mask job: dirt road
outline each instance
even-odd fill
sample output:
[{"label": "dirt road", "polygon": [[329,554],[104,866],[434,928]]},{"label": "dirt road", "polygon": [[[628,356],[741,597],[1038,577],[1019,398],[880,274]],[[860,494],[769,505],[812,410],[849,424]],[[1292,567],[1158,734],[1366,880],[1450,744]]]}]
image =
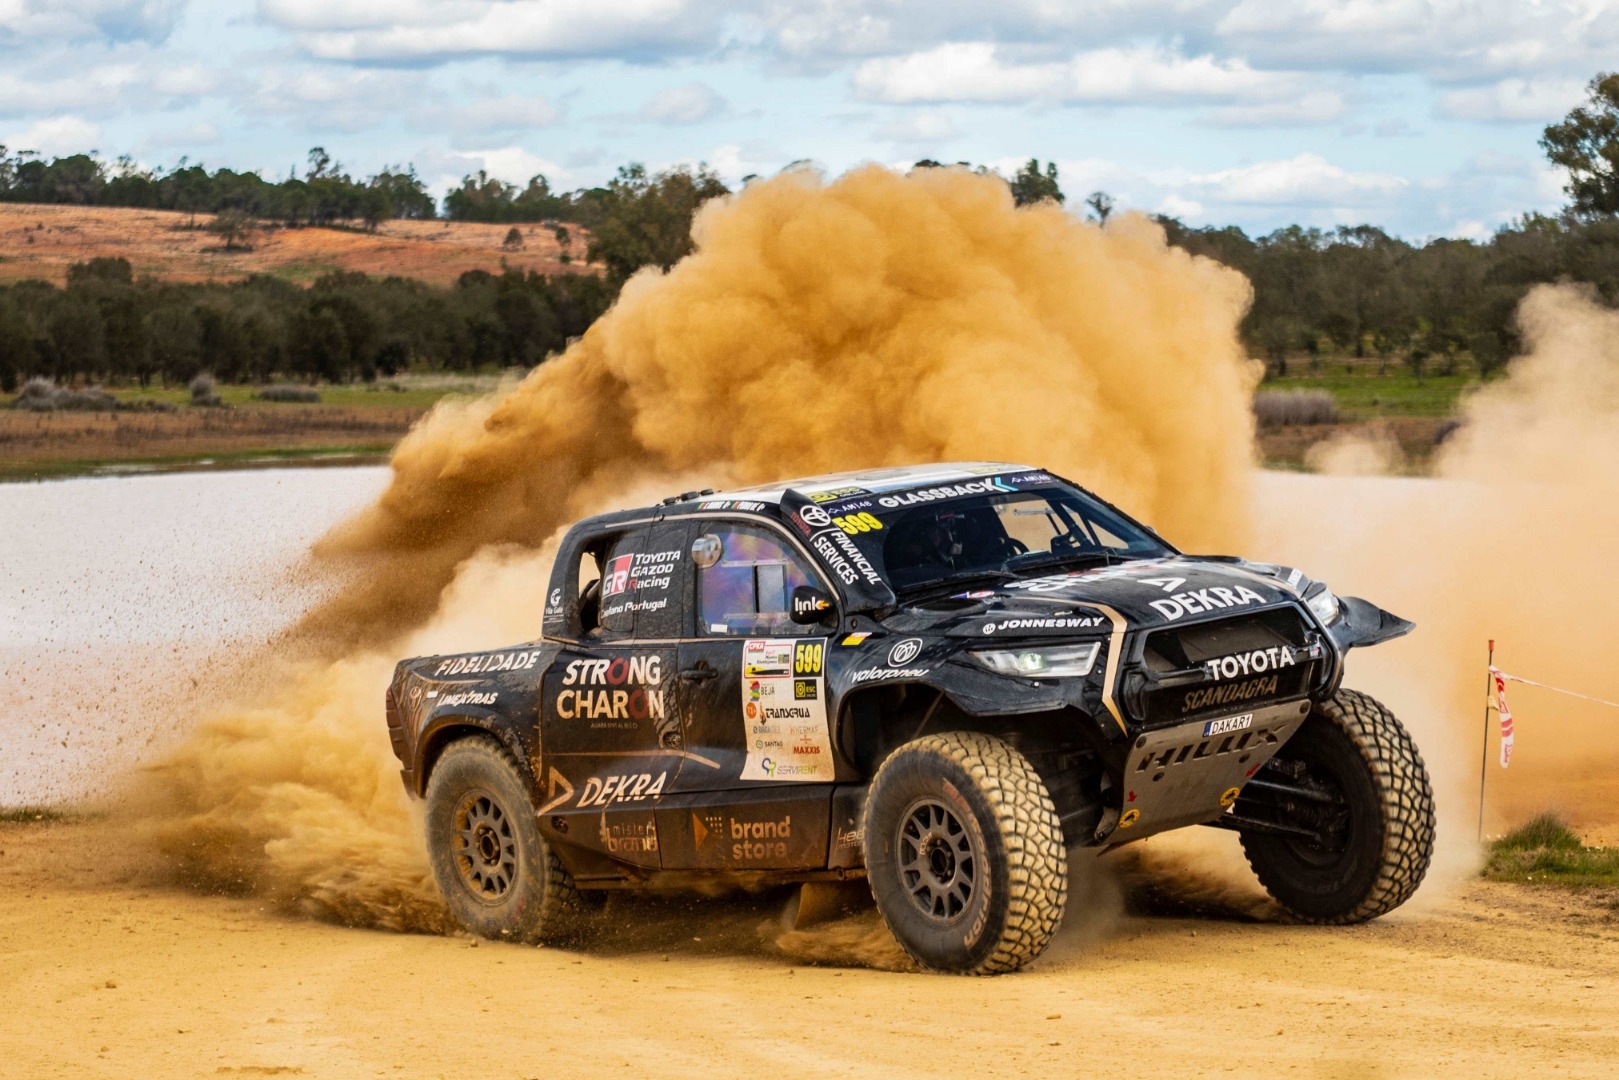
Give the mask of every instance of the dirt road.
[{"label": "dirt road", "polygon": [[0,825],[0,1077],[181,1077],[284,1074],[326,1077],[750,1076],[1187,1075],[1426,1076],[1619,1076],[1619,920],[1595,903],[1511,886],[1476,884],[1416,915],[1338,931],[1292,927],[1225,914],[1105,914],[1068,930],[1046,959],[1019,976],[977,980],[803,962],[810,953],[893,961],[869,915],[816,933],[783,936],[769,903],[730,901],[681,912],[645,903],[620,912],[636,946],[569,952],[347,929],[288,917],[250,899],[200,896],[145,880],[115,831],[104,823]]}]

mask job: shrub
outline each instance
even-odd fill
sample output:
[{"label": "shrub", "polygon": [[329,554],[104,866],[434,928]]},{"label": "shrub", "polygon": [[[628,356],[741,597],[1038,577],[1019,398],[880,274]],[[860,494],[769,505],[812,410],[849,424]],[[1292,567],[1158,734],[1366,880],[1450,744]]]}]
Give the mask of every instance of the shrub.
[{"label": "shrub", "polygon": [[289,403],[318,403],[322,400],[319,392],[311,387],[281,385],[264,387],[257,391],[253,397],[263,401]]},{"label": "shrub", "polygon": [[216,391],[216,383],[214,377],[207,373],[200,373],[192,379],[189,385],[190,401],[193,406],[210,407],[218,407],[223,404],[220,396]]},{"label": "shrub", "polygon": [[1264,390],[1256,392],[1253,401],[1253,410],[1260,428],[1273,428],[1292,425],[1335,424],[1339,418],[1336,399],[1327,391],[1316,389],[1294,389],[1290,390]]},{"label": "shrub", "polygon": [[33,411],[116,411],[119,406],[117,400],[101,388],[92,386],[80,391],[56,386],[52,380],[42,377],[28,379],[13,405],[17,408]]}]

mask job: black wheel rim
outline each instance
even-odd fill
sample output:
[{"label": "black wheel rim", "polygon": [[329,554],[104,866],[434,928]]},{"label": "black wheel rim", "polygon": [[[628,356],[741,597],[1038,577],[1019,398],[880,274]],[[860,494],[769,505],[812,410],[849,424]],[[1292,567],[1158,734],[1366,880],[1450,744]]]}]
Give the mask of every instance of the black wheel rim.
[{"label": "black wheel rim", "polygon": [[929,920],[939,925],[948,925],[960,919],[971,904],[976,892],[981,859],[970,832],[952,809],[935,799],[922,799],[912,804],[900,821],[896,844],[898,870],[903,887],[912,904]]},{"label": "black wheel rim", "polygon": [[470,894],[484,903],[499,904],[513,888],[517,875],[517,850],[511,819],[501,804],[486,792],[474,791],[464,795],[456,809],[453,824],[454,860],[462,882]]},{"label": "black wheel rim", "polygon": [[1322,869],[1336,866],[1354,841],[1354,823],[1343,779],[1335,770],[1320,762],[1305,760],[1298,763],[1297,781],[1331,799],[1327,802],[1282,799],[1285,815],[1300,824],[1317,832],[1321,839],[1320,843],[1288,836],[1284,842],[1289,851],[1303,864]]}]

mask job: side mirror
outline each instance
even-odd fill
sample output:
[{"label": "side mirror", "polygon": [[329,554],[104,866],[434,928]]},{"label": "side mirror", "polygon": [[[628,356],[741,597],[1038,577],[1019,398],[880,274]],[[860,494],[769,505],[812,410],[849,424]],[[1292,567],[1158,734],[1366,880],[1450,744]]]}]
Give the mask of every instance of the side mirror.
[{"label": "side mirror", "polygon": [[823,622],[834,609],[832,599],[822,590],[813,586],[801,585],[793,589],[790,600],[790,617],[795,624],[813,625]]}]

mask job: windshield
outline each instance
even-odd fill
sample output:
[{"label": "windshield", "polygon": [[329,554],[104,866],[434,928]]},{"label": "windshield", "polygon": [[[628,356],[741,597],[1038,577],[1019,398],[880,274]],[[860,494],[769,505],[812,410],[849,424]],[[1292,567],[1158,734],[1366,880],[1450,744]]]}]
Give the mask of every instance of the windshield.
[{"label": "windshield", "polygon": [[869,530],[853,537],[864,548],[880,556],[884,574],[896,590],[914,589],[965,578],[1011,576],[1050,566],[1162,556],[1173,552],[1143,528],[1078,489],[1061,483],[1010,492],[979,494],[913,505],[882,507],[881,502],[900,502],[904,499],[883,499],[862,517]]}]

